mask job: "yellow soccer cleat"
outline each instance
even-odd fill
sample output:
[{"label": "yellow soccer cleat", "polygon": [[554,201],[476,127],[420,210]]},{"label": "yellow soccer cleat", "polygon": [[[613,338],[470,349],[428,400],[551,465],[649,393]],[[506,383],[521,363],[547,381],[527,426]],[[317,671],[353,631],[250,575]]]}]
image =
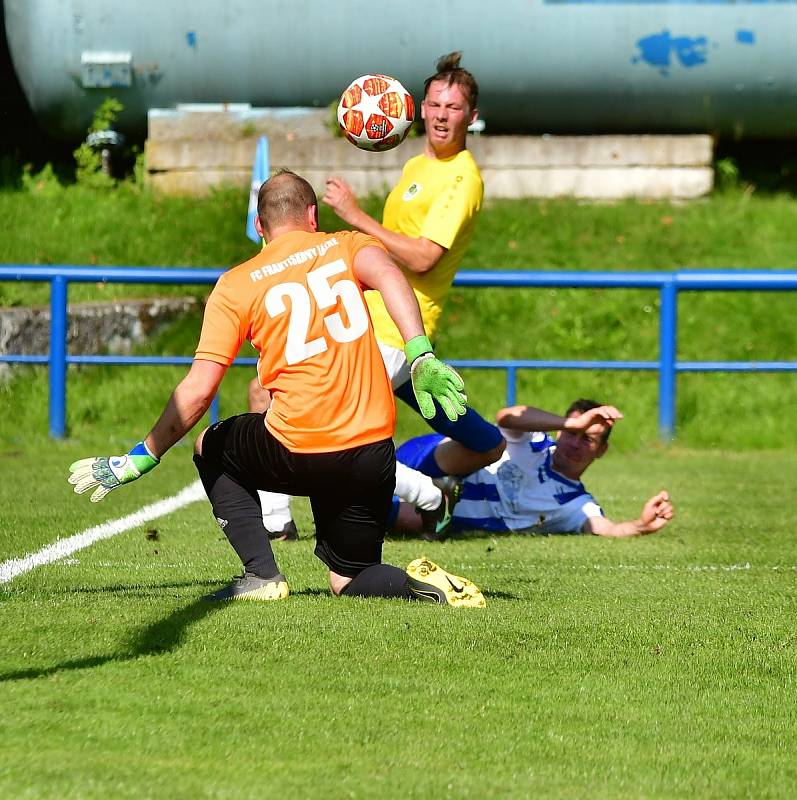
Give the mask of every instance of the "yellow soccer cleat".
[{"label": "yellow soccer cleat", "polygon": [[252,573],[247,572],[234,579],[232,583],[218,591],[202,598],[209,601],[225,601],[229,600],[264,601],[281,600],[287,598],[290,592],[288,584],[284,576],[280,574],[268,579],[263,578]]},{"label": "yellow soccer cleat", "polygon": [[486,601],[480,590],[468,579],[450,574],[434,563],[423,557],[410,562],[406,570],[408,577],[408,585],[412,593],[420,599],[424,599],[442,604],[447,604],[453,607],[467,607],[478,608],[485,607]]}]

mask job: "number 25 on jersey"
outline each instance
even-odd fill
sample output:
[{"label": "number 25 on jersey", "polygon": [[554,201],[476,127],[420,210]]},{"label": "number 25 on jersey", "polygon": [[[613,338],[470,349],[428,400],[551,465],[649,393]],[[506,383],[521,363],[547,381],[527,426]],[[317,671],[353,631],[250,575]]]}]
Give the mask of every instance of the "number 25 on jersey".
[{"label": "number 25 on jersey", "polygon": [[336,312],[323,317],[328,336],[340,343],[352,342],[362,336],[368,329],[368,315],[361,294],[354,282],[346,278],[331,282],[332,277],[346,271],[346,266],[340,258],[307,273],[307,286],[297,282],[282,283],[270,288],[265,297],[265,309],[272,319],[288,311],[285,301],[286,297],[290,298],[290,315],[285,353],[287,364],[293,365],[326,351],[329,345],[325,336],[308,339],[312,313],[312,303],[322,310],[335,306],[339,298],[350,323],[346,326],[340,313]]}]

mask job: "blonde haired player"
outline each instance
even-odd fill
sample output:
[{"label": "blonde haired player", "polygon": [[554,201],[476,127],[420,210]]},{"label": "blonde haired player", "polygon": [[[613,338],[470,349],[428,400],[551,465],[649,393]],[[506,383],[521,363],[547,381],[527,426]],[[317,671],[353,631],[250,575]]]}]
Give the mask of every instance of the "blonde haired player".
[{"label": "blonde haired player", "polygon": [[[461,53],[455,51],[438,60],[436,72],[425,81],[421,115],[425,123],[424,152],[406,162],[400,179],[385,201],[382,224],[363,211],[349,185],[340,177],[329,178],[323,200],[347,224],[378,239],[396,261],[412,287],[420,307],[426,336],[433,341],[449,288],[472,237],[483,198],[483,184],[479,169],[466,145],[467,129],[477,119],[478,85],[472,74],[460,66]],[[453,422],[439,410],[428,422],[435,431],[463,445],[455,469],[470,473],[498,459],[506,443],[498,430],[470,407],[464,415]],[[452,473],[452,466],[430,454],[427,462],[422,465],[426,478],[398,466],[396,493],[422,510],[430,533],[447,522],[449,500],[433,479],[445,487],[445,476]],[[365,293],[377,340],[396,396],[418,412],[412,389],[402,337],[378,292]],[[264,522],[272,537],[295,538],[296,534],[286,495],[261,494]],[[266,407],[269,399],[255,382],[250,387],[250,411]]]}]

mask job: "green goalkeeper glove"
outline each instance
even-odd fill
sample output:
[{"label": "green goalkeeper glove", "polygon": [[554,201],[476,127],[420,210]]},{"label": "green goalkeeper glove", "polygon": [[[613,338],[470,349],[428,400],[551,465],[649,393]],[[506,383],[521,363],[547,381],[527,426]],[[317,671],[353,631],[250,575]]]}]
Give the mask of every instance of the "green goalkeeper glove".
[{"label": "green goalkeeper glove", "polygon": [[464,392],[464,381],[456,371],[442,362],[434,356],[431,344],[426,336],[421,335],[410,339],[405,345],[404,351],[411,370],[411,380],[414,393],[422,416],[428,420],[435,416],[434,400],[439,404],[448,418],[452,422],[465,413],[465,405],[467,398]]},{"label": "green goalkeeper glove", "polygon": [[80,494],[95,488],[90,500],[94,503],[101,501],[108,493],[119,486],[133,481],[150,471],[161,461],[150,452],[143,441],[136,444],[125,456],[95,457],[78,460],[70,465],[68,482],[73,485],[75,493]]}]

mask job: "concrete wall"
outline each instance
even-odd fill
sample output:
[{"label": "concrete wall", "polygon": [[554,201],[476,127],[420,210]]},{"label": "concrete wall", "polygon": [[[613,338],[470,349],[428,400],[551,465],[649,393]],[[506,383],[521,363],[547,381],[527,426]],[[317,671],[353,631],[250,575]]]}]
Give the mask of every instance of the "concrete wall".
[{"label": "concrete wall", "polygon": [[[105,303],[86,303],[68,304],[67,346],[69,354],[79,354],[108,352],[115,353],[128,353],[133,345],[153,336],[165,325],[173,321],[198,305],[197,299],[190,298],[166,298],[150,300],[128,300]],[[27,355],[47,353],[49,349],[50,306],[0,308],[0,352],[8,354],[22,354]]]},{"label": "concrete wall", "polygon": [[[157,191],[169,194],[203,194],[218,186],[237,186],[248,191],[258,135],[268,135],[271,168],[289,168],[304,176],[321,192],[328,175],[342,175],[359,195],[382,191],[397,181],[404,161],[423,150],[422,138],[409,139],[392,151],[377,153],[363,152],[346,141],[332,136],[325,127],[328,111],[293,109],[290,113],[220,108],[216,110],[151,111],[145,152],[148,183]],[[468,144],[483,173],[486,198],[552,197],[565,196],[588,199],[654,198],[693,199],[709,193],[713,187],[712,138],[705,135],[563,136],[501,136],[471,135]]]}]

